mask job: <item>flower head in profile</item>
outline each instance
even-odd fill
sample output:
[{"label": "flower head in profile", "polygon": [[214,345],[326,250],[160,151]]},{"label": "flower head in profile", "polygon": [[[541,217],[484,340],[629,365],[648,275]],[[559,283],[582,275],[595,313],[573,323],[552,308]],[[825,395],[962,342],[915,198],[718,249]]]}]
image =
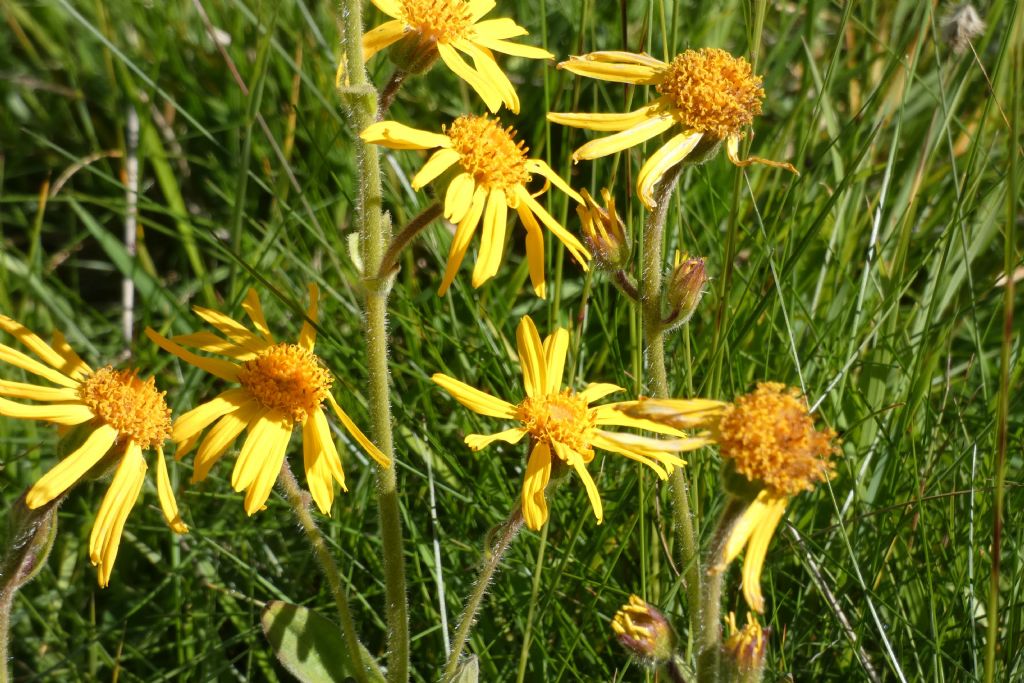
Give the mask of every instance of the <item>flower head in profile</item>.
[{"label": "flower head in profile", "polygon": [[760,586],[760,578],[768,545],[784,513],[790,498],[829,479],[835,470],[831,459],[838,451],[834,430],[817,431],[801,393],[780,383],[759,383],[754,391],[738,398],[731,404],[704,399],[649,399],[622,405],[628,415],[679,428],[706,430],[698,434],[717,444],[727,464],[724,478],[726,489],[735,497],[748,503],[729,531],[719,564],[711,571],[721,571],[746,548],[742,572],[742,591],[749,607],[758,612],[764,612],[764,601]]},{"label": "flower head in profile", "polygon": [[413,189],[420,189],[453,167],[458,170],[448,185],[444,200],[444,217],[457,224],[439,294],[444,295],[454,279],[478,225],[483,224],[480,246],[472,277],[473,286],[478,287],[496,274],[500,265],[510,208],[516,212],[526,231],[526,254],[532,284],[537,295],[545,296],[544,259],[544,238],[540,222],[554,234],[585,269],[590,254],[585,247],[543,208],[526,186],[535,174],[541,175],[547,184],[553,184],[578,202],[583,203],[583,199],[542,160],[527,158],[527,150],[511,128],[502,128],[497,120],[484,116],[461,116],[441,133],[433,133],[412,128],[392,121],[374,123],[360,134],[366,142],[396,149],[424,150],[438,148],[412,180]]},{"label": "flower head in profile", "polygon": [[[542,341],[532,320],[526,315],[517,327],[517,343],[526,396],[516,405],[499,399],[444,374],[437,373],[431,378],[464,406],[482,415],[518,422],[518,426],[490,435],[469,434],[464,441],[475,452],[497,441],[514,444],[529,435],[531,444],[522,493],[522,513],[528,527],[536,531],[547,521],[548,513],[545,491],[554,468],[574,470],[583,482],[598,524],[603,520],[602,503],[596,486],[587,468],[598,449],[610,451],[645,464],[666,480],[672,467],[686,464],[674,452],[691,450],[707,443],[705,439],[690,439],[677,429],[642,419],[633,418],[617,410],[615,403],[591,406],[592,402],[624,389],[613,384],[593,383],[578,393],[561,386],[569,341],[568,331],[561,327]],[[629,433],[604,430],[604,426],[621,426],[647,430],[678,437],[670,440],[660,440]]]},{"label": "flower head in profile", "polygon": [[585,242],[593,255],[596,266],[600,269],[614,271],[625,268],[629,265],[631,254],[629,239],[623,222],[616,211],[614,198],[608,188],[602,188],[601,193],[605,207],[600,206],[585,188],[581,192],[585,205],[575,207],[580,218]]},{"label": "flower head in profile", "polygon": [[621,644],[635,656],[644,662],[655,667],[670,659],[673,653],[675,637],[667,620],[659,610],[638,596],[631,595],[628,602],[617,611],[611,622],[611,627]]},{"label": "flower head in profile", "polygon": [[59,332],[55,332],[53,343],[48,344],[21,324],[0,314],[0,329],[12,336],[33,353],[36,358],[0,343],[0,360],[45,380],[49,385],[38,385],[0,379],[0,396],[35,401],[32,405],[0,398],[0,416],[52,422],[69,431],[68,439],[75,438],[74,450],[36,482],[26,494],[25,503],[28,508],[36,509],[60,497],[76,483],[116,467],[112,481],[102,501],[90,535],[89,552],[91,562],[98,567],[98,581],[102,587],[108,586],[126,520],[140,493],[147,468],[144,451],[155,450],[157,492],[164,517],[171,529],[178,533],[186,533],[188,529],[180,517],[168,474],[162,446],[171,432],[171,412],[152,378],[145,380],[139,379],[137,370],[116,370],[110,365],[94,371],[74,351]]},{"label": "flower head in profile", "polygon": [[612,51],[594,52],[560,63],[558,67],[579,75],[606,81],[654,86],[659,98],[641,108],[624,114],[549,113],[548,120],[565,125],[615,134],[583,144],[573,155],[574,160],[594,159],[627,149],[674,129],[674,135],[644,162],[638,176],[637,194],[648,209],[655,207],[654,188],[667,171],[685,160],[698,161],[708,158],[724,139],[728,158],[737,167],[760,163],[797,172],[793,165],[752,157],[742,160],[738,157],[738,146],[744,131],[760,113],[764,96],[761,78],[753,74],[750,63],[719,49],[704,48],[697,50],[686,50],[667,63],[647,55]]},{"label": "flower head in profile", "polygon": [[[729,612],[726,621],[729,634],[722,645],[727,665],[742,677],[763,670],[765,662],[768,640],[770,629],[763,628],[754,616],[748,612],[747,617],[747,623],[741,628],[737,627],[734,612]],[[747,677],[740,680],[749,680]],[[760,680],[759,677],[752,680]]]},{"label": "flower head in profile", "polygon": [[[258,295],[251,289],[242,305],[255,331],[219,312],[198,306],[192,310],[224,336],[205,332],[166,338],[150,328],[145,332],[157,345],[186,362],[238,387],[226,390],[208,402],[180,416],[173,425],[172,438],[178,445],[178,458],[199,444],[194,463],[193,483],[201,481],[243,431],[248,432],[233,469],[231,483],[235,491],[246,490],[244,506],[248,516],[262,509],[282,468],[289,441],[296,427],[302,431],[304,469],[310,494],[321,511],[328,515],[334,498],[334,480],[345,490],[344,474],[323,406],[325,401],[354,440],[384,468],[391,462],[359,429],[330,394],[333,378],[314,351],[318,304],[318,288],[309,285],[310,305],[296,343],[278,342],[267,325]],[[186,346],[225,356],[232,360],[205,357],[186,350]]]},{"label": "flower head in profile", "polygon": [[[514,87],[495,60],[494,52],[532,59],[550,59],[555,56],[545,50],[513,42],[509,39],[527,35],[527,31],[509,18],[482,20],[496,5],[495,0],[372,0],[373,4],[392,19],[366,33],[363,38],[364,60],[368,60],[379,51],[405,38],[415,41],[414,51],[420,61],[431,61],[436,55],[456,74],[478,93],[493,114],[504,104],[515,113],[519,113],[520,103]],[[463,53],[473,60],[472,66],[464,59]]]}]

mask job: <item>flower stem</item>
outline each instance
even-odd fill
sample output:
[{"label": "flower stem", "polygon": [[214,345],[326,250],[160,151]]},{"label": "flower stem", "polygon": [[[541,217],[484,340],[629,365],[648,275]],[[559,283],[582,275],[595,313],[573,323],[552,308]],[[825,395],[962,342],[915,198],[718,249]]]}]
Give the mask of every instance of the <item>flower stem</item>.
[{"label": "flower stem", "polygon": [[442,208],[440,201],[434,201],[408,222],[399,233],[393,238],[384,255],[377,273],[377,279],[388,278],[397,266],[398,258],[402,250],[414,239],[416,235],[437,218],[441,216]]},{"label": "flower stem", "polygon": [[396,68],[392,74],[389,80],[379,95],[377,116],[382,119],[385,116],[402,85],[409,73],[401,68]]},{"label": "flower stem", "polygon": [[[643,257],[643,277],[641,285],[641,305],[648,369],[652,378],[652,389],[655,396],[663,398],[669,396],[665,356],[665,331],[662,325],[662,272],[664,228],[669,202],[684,165],[678,164],[665,174],[656,193],[656,207],[648,218],[644,232]],[[689,486],[685,473],[681,468],[674,468],[671,475],[674,524],[681,551],[681,564],[686,574],[687,597],[691,634],[698,633],[701,612],[701,570],[688,490]]]},{"label": "flower stem", "polygon": [[[387,301],[389,292],[385,282],[367,277],[365,291],[365,337],[369,382],[369,405],[376,445],[393,461],[392,467],[377,470],[377,498],[381,527],[382,561],[385,578],[386,619],[388,628],[388,680],[394,683],[404,683],[409,678],[409,634],[406,583],[396,468],[394,457],[388,364]],[[379,152],[377,146],[364,143],[357,135],[354,140],[359,161],[360,194],[357,208],[361,231],[361,244],[365,275],[379,272],[390,237],[390,226],[382,214],[382,194]],[[379,95],[368,79],[363,63],[362,40],[362,2],[358,0],[342,0],[343,36],[349,85],[342,88],[340,94],[357,131],[361,131],[376,120]]]},{"label": "flower stem", "polygon": [[352,673],[360,683],[369,683],[347,596],[338,567],[325,541],[321,531],[310,513],[308,500],[299,486],[287,461],[284,461],[278,477],[278,482],[284,490],[287,499],[306,535],[313,549],[315,559],[326,579],[334,600],[340,622],[339,626],[352,666]]},{"label": "flower stem", "polygon": [[445,669],[443,680],[449,681],[456,671],[471,628],[491,580],[505,553],[523,525],[522,507],[518,505],[497,531],[497,537],[491,545],[459,622]]},{"label": "flower stem", "polygon": [[10,614],[16,589],[5,587],[0,589],[0,683],[8,683],[10,673],[8,668],[9,656],[9,636]]},{"label": "flower stem", "polygon": [[749,504],[735,496],[730,496],[716,528],[708,554],[708,572],[704,588],[698,660],[698,683],[712,683],[718,680],[720,670],[721,622],[721,596],[724,571],[724,550],[730,534]]}]

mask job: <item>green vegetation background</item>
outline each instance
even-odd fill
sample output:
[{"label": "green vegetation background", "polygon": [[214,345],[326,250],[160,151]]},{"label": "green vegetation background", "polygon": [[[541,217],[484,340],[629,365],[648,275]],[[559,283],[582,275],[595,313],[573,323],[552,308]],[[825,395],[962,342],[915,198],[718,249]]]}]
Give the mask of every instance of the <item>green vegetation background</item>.
[{"label": "green vegetation background", "polygon": [[[770,549],[764,580],[772,636],[767,680],[970,680],[982,674],[991,562],[1000,344],[1011,334],[1010,440],[997,653],[1002,681],[1024,676],[1021,459],[1020,327],[1003,330],[1004,262],[1020,265],[1004,233],[1021,201],[1008,122],[1020,119],[1020,80],[1009,63],[1010,45],[1024,41],[1014,2],[987,4],[988,30],[963,57],[942,45],[934,3],[900,1],[777,3],[768,6],[756,60],[767,94],[750,152],[796,164],[800,178],[770,169],[737,170],[722,157],[687,171],[671,208],[667,247],[706,257],[713,281],[689,329],[668,341],[670,383],[675,394],[729,398],[768,378],[803,387],[824,420],[842,433],[844,455],[833,483],[795,501]],[[325,290],[319,351],[337,376],[337,397],[366,426],[358,282],[345,240],[356,228],[353,136],[332,87],[339,52],[336,2],[1,0],[0,13],[0,309],[45,334],[58,327],[92,364],[132,363],[156,374],[176,413],[214,395],[218,382],[162,354],[139,333],[147,325],[180,333],[201,328],[188,306],[199,302],[236,313],[246,287],[259,288],[281,337],[297,334],[307,280]],[[550,293],[545,302],[529,293],[520,229],[512,229],[501,274],[480,290],[471,290],[466,266],[446,299],[435,295],[451,232],[437,223],[405,254],[391,303],[397,456],[406,534],[415,680],[437,681],[444,652],[443,616],[452,629],[488,531],[516,505],[524,463],[523,448],[500,444],[474,455],[462,443],[463,434],[501,427],[456,405],[428,380],[438,370],[515,401],[521,397],[513,328],[526,312],[543,328],[571,325],[573,381],[610,381],[644,392],[637,314],[600,274],[584,274],[548,236]],[[250,520],[229,485],[230,455],[201,486],[188,486],[189,458],[171,470],[191,533],[177,539],[163,526],[150,483],[128,523],[110,588],[99,590],[87,558],[87,535],[106,483],[79,485],[60,511],[61,532],[46,568],[15,602],[13,673],[23,681],[285,680],[258,628],[260,605],[271,598],[311,605],[332,616],[329,596],[282,498]],[[591,466],[605,501],[606,523],[596,525],[578,481],[558,489],[547,529],[517,538],[486,603],[470,646],[481,659],[482,681],[528,680],[643,680],[611,635],[608,619],[631,592],[642,593],[684,627],[678,569],[673,563],[667,491],[648,470],[601,454]],[[504,0],[491,16],[511,16],[560,58],[596,49],[630,49],[668,58],[685,47],[716,46],[751,57],[758,24],[749,4],[737,1]],[[572,166],[568,154],[592,134],[547,125],[545,111],[621,111],[647,93],[570,77],[550,64],[501,57],[523,100],[521,116],[500,115],[577,187],[614,186],[637,234],[643,210],[627,193],[644,152]],[[360,633],[372,652],[384,654],[383,602],[372,467],[350,443],[343,451],[349,486],[323,524],[349,580]],[[0,419],[0,510],[54,463],[55,433],[48,427]],[[390,117],[429,130],[482,105],[452,73],[439,67],[404,87]],[[422,155],[385,151],[387,206],[399,226],[430,200],[408,186]],[[691,457],[700,529],[706,540],[722,501],[713,451]],[[138,160],[140,252],[133,260],[123,246],[128,155]],[[123,277],[136,288],[134,339],[121,336]],[[552,191],[549,205],[576,232],[580,227],[564,196]],[[384,55],[371,62],[371,76],[381,86],[392,68]],[[742,613],[736,567],[729,574],[728,604]],[[127,135],[133,115],[140,125],[137,149]]]}]

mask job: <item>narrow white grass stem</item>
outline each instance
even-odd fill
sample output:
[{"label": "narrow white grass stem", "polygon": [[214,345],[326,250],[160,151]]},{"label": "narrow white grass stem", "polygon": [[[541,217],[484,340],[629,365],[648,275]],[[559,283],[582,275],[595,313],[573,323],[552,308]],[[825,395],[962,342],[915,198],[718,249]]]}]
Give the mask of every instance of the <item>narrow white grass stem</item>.
[{"label": "narrow white grass stem", "polygon": [[[125,170],[126,176],[126,204],[123,239],[126,252],[133,260],[137,251],[137,228],[139,172],[137,152],[139,139],[139,120],[134,105],[129,105],[127,109]],[[130,347],[133,337],[135,292],[133,280],[126,274],[122,279],[122,330],[125,342]]]},{"label": "narrow white grass stem", "polygon": [[425,459],[426,463],[429,495],[429,507],[432,535],[432,541],[436,579],[438,588],[438,605],[446,657],[451,653],[451,646],[448,626],[443,569],[440,540],[438,532],[439,524],[438,520],[435,490],[435,482],[433,474],[432,462],[433,456],[429,451]]}]

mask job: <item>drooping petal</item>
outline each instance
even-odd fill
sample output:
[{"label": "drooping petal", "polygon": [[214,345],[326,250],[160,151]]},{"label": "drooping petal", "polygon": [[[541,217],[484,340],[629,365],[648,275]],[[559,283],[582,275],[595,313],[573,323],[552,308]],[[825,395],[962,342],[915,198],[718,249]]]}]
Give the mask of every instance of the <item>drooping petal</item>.
[{"label": "drooping petal", "polygon": [[512,113],[519,114],[520,104],[515,88],[498,65],[489,49],[479,47],[470,40],[457,40],[452,45],[472,57],[475,69],[490,85],[493,89],[499,93],[504,104]]},{"label": "drooping petal", "polygon": [[436,373],[430,378],[451,395],[455,400],[476,413],[487,416],[508,419],[513,418],[515,413],[514,406],[506,402],[449,376],[440,373]]},{"label": "drooping petal", "polygon": [[581,160],[591,160],[612,154],[640,144],[663,133],[676,125],[676,119],[670,114],[661,114],[644,120],[628,129],[602,138],[598,138],[583,145],[573,153],[573,160],[577,162]]},{"label": "drooping petal", "polygon": [[665,106],[662,98],[650,104],[630,112],[620,113],[560,113],[552,112],[547,114],[548,121],[572,127],[604,132],[611,132],[624,131],[657,116]]},{"label": "drooping petal", "polygon": [[157,483],[158,497],[165,520],[170,528],[176,533],[183,534],[188,532],[188,528],[181,518],[170,481],[162,447],[157,447],[156,451],[157,467]]},{"label": "drooping petal", "polygon": [[95,417],[95,415],[89,407],[80,403],[55,404],[39,405],[28,405],[0,398],[0,415],[20,419],[40,420],[68,426],[81,424]]},{"label": "drooping petal", "polygon": [[463,172],[453,178],[449,185],[445,196],[444,217],[457,224],[467,215],[472,207],[477,186],[472,174]]},{"label": "drooping petal", "polygon": [[611,425],[635,428],[678,437],[687,437],[686,433],[678,429],[662,423],[644,419],[632,417],[617,409],[620,403],[612,403],[593,407],[597,419],[595,424],[602,425]]},{"label": "drooping petal", "polygon": [[451,244],[444,274],[438,292],[438,296],[444,296],[453,281],[464,258],[470,242],[483,213],[487,192],[483,186],[476,186],[470,208],[458,225]]},{"label": "drooping petal", "polygon": [[314,423],[314,427],[330,474],[339,485],[343,491],[348,491],[345,481],[345,476],[340,458],[324,411],[320,410],[315,412],[311,418]]},{"label": "drooping petal", "polygon": [[646,207],[651,210],[657,205],[654,196],[654,188],[667,171],[686,158],[703,138],[703,134],[699,132],[688,131],[674,136],[645,162],[638,175],[637,188],[638,195]]},{"label": "drooping petal", "polygon": [[524,187],[518,186],[515,191],[518,198],[565,246],[580,264],[584,271],[588,270],[587,262],[590,257],[590,252],[571,234],[563,227],[536,201]]},{"label": "drooping petal", "polygon": [[367,454],[371,457],[382,467],[386,468],[391,466],[391,459],[385,454],[374,444],[370,440],[358,427],[355,423],[340,406],[332,395],[328,394],[328,400],[335,414],[339,421],[345,429],[360,445]]},{"label": "drooping petal", "polygon": [[90,561],[98,567],[98,581],[101,588],[109,585],[110,577],[119,547],[124,525],[131,510],[137,500],[143,484],[147,467],[139,446],[130,441],[101,504],[90,535]]},{"label": "drooping petal", "polygon": [[242,308],[250,319],[254,326],[268,344],[275,344],[274,337],[267,324],[259,296],[254,288],[249,288],[246,296],[242,304]]},{"label": "drooping petal", "polygon": [[653,470],[661,480],[668,480],[668,470],[659,463],[656,459],[640,453],[635,452],[633,449],[622,446],[615,440],[606,436],[610,433],[598,431],[591,436],[591,443],[594,448],[604,450],[622,455],[630,459],[645,465]]},{"label": "drooping petal", "polygon": [[496,113],[500,108],[503,102],[501,93],[482,75],[468,64],[454,48],[446,44],[438,42],[437,46],[438,52],[442,60],[448,67],[468,84],[478,93],[491,113]]},{"label": "drooping petal", "polygon": [[545,489],[549,481],[551,472],[551,455],[548,443],[539,440],[534,446],[529,459],[525,475],[522,494],[522,513],[527,527],[535,531],[540,529],[548,519],[548,508],[545,496]]},{"label": "drooping petal", "polygon": [[524,316],[517,327],[517,346],[526,394],[530,397],[542,396],[546,394],[547,382],[547,370],[544,349],[537,329],[530,316]]},{"label": "drooping petal", "polygon": [[30,509],[35,509],[49,502],[67,490],[76,483],[105,456],[118,437],[118,432],[112,427],[104,424],[97,427],[85,440],[80,447],[52,468],[34,484],[26,495],[25,504]]},{"label": "drooping petal", "polygon": [[234,491],[240,491],[249,487],[258,476],[269,453],[285,432],[291,433],[291,424],[284,414],[277,410],[272,409],[267,411],[253,421],[249,428],[248,433],[237,459],[232,473],[231,484]]},{"label": "drooping petal", "polygon": [[214,465],[245,428],[266,413],[266,409],[254,400],[233,412],[224,415],[210,430],[204,438],[194,459],[193,465],[194,469],[190,482],[194,484],[204,480]]},{"label": "drooping petal", "polygon": [[569,343],[569,332],[563,328],[557,328],[552,334],[545,338],[543,345],[545,354],[546,368],[546,393],[551,394],[558,393],[562,387],[564,369]]},{"label": "drooping petal", "polygon": [[767,502],[767,509],[760,524],[756,527],[751,535],[747,548],[742,569],[742,591],[749,607],[759,613],[764,613],[764,601],[761,589],[761,575],[768,546],[785,511],[787,501],[786,497],[771,497]]},{"label": "drooping petal", "polygon": [[479,451],[497,441],[504,441],[510,444],[518,443],[528,432],[523,428],[513,428],[494,434],[488,435],[470,434],[465,437],[465,443],[472,451]]},{"label": "drooping petal", "polygon": [[364,62],[368,61],[377,53],[403,38],[409,29],[403,21],[393,19],[382,24],[365,33],[362,38],[363,58]]},{"label": "drooping petal", "polygon": [[550,167],[546,162],[536,159],[531,159],[526,161],[525,165],[528,172],[540,174],[561,190],[580,204],[584,203],[583,197],[578,193],[556,173]]},{"label": "drooping petal", "polygon": [[643,436],[628,432],[613,432],[597,429],[592,434],[595,438],[600,437],[602,443],[612,442],[623,448],[639,455],[655,459],[667,465],[684,466],[687,462],[673,453],[693,450],[707,444],[706,440],[698,439],[659,439]]},{"label": "drooping petal", "polygon": [[[316,428],[315,420],[311,418],[303,422],[302,429],[303,461],[307,486],[311,496],[321,513],[329,515],[334,496],[333,483],[329,467],[326,460]],[[322,415],[322,411],[318,410],[313,413]]]},{"label": "drooping petal", "polygon": [[543,232],[533,213],[526,206],[520,202],[516,210],[526,231],[526,255],[531,282],[537,296],[544,299],[546,294],[544,269],[545,265]]},{"label": "drooping petal", "polygon": [[413,128],[394,121],[382,121],[370,125],[360,133],[360,138],[370,144],[378,144],[392,149],[409,150],[422,150],[440,147],[450,147],[451,143],[448,137],[442,134],[434,133]]},{"label": "drooping petal", "polygon": [[[292,431],[292,424],[281,416],[274,416],[278,419],[268,420],[274,427],[266,443],[256,445],[260,452],[258,456],[250,457],[258,467],[249,483],[244,486],[235,486],[236,492],[246,488],[244,508],[248,516],[252,516],[264,506],[277,479],[281,469]],[[240,463],[245,453],[245,448],[249,445],[248,439],[239,458]]]},{"label": "drooping petal", "polygon": [[318,315],[319,303],[319,287],[314,283],[309,283],[308,287],[309,303],[306,313],[306,318],[301,329],[297,344],[302,348],[312,353],[314,349],[316,340],[316,329],[314,325],[319,319]]},{"label": "drooping petal", "polygon": [[145,333],[155,344],[189,364],[199,368],[219,378],[229,382],[237,382],[238,378],[239,366],[225,360],[212,358],[206,358],[193,353],[161,335],[151,328],[147,328]]},{"label": "drooping petal", "polygon": [[[189,439],[207,427],[223,415],[236,410],[253,399],[249,391],[243,388],[235,388],[226,391],[207,402],[178,417],[172,428],[172,440],[179,444]],[[180,457],[188,453],[179,447],[178,453]]]},{"label": "drooping petal", "polygon": [[5,380],[0,380],[0,395],[15,398],[51,402],[56,402],[60,401],[67,402],[80,400],[77,389],[65,387],[56,388]]},{"label": "drooping petal", "polygon": [[730,135],[726,141],[726,148],[727,156],[731,163],[739,167],[746,167],[756,163],[776,168],[787,170],[799,176],[800,174],[796,167],[789,163],[785,162],[777,162],[759,157],[751,156],[746,159],[741,160],[738,156],[739,137],[735,135]]},{"label": "drooping petal", "polygon": [[474,288],[481,286],[484,282],[494,276],[500,267],[505,238],[507,218],[507,201],[504,191],[499,188],[492,188],[489,193],[483,223],[479,254],[472,275],[472,284]]},{"label": "drooping petal", "polygon": [[8,363],[63,387],[74,388],[78,386],[79,382],[74,380],[19,351],[0,343],[0,361]]},{"label": "drooping petal", "polygon": [[768,496],[767,491],[761,491],[755,500],[750,503],[739,519],[734,524],[730,532],[723,549],[721,558],[722,564],[712,568],[716,570],[722,570],[737,557],[747,544],[753,532],[766,518],[769,513]]},{"label": "drooping petal", "polygon": [[603,508],[598,489],[587,469],[583,457],[578,453],[556,440],[553,444],[557,454],[574,469],[584,485],[596,519],[598,524],[603,523]]},{"label": "drooping petal", "polygon": [[418,190],[430,183],[461,159],[461,155],[453,149],[447,148],[441,148],[435,152],[414,177],[412,178],[411,185],[414,189]]}]

